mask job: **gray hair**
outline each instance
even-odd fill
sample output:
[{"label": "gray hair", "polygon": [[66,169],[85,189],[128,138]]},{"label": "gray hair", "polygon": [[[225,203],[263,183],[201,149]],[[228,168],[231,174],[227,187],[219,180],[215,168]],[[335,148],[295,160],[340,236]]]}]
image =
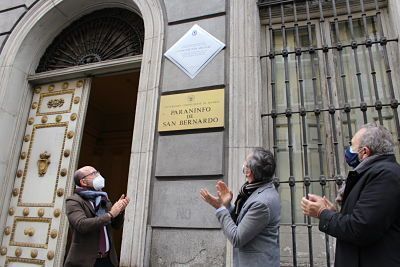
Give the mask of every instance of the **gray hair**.
[{"label": "gray hair", "polygon": [[393,153],[394,142],[391,133],[385,127],[381,125],[377,125],[376,123],[369,123],[364,125],[359,129],[365,129],[365,131],[360,138],[360,147],[367,147],[371,150],[372,154],[380,154]]},{"label": "gray hair", "polygon": [[272,177],[275,171],[276,164],[275,161],[274,157],[271,151],[265,149],[260,147],[258,147],[253,149],[247,161],[247,167],[253,172],[255,180],[258,181],[264,180],[268,181],[268,182],[272,180]]}]

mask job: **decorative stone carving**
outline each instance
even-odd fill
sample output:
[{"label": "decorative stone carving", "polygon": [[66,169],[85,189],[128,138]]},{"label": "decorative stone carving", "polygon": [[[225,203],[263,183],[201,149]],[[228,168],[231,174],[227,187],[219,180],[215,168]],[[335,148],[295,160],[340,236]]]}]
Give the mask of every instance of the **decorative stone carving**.
[{"label": "decorative stone carving", "polygon": [[36,258],[38,255],[38,250],[36,249],[32,249],[31,252],[31,256],[32,258]]},{"label": "decorative stone carving", "polygon": [[15,255],[16,257],[20,257],[22,254],[22,249],[21,248],[17,248],[15,251]]},{"label": "decorative stone carving", "polygon": [[53,259],[55,254],[54,255],[54,251],[48,251],[47,256],[48,259],[51,260]]},{"label": "decorative stone carving", "polygon": [[51,238],[55,239],[57,237],[58,233],[59,232],[55,229],[52,229],[50,233]]},{"label": "decorative stone carving", "polygon": [[62,120],[62,116],[61,115],[57,115],[55,120],[57,121],[55,122],[60,122]]},{"label": "decorative stone carving", "polygon": [[65,149],[64,152],[64,157],[69,157],[70,155],[70,150],[69,149]]},{"label": "decorative stone carving", "polygon": [[23,173],[23,171],[22,170],[18,170],[16,174],[16,175],[18,178],[22,177]]},{"label": "decorative stone carving", "polygon": [[40,154],[40,159],[39,159],[37,164],[38,166],[38,172],[40,177],[42,177],[46,174],[48,167],[51,162],[49,159],[51,155],[51,154],[46,151]]},{"label": "decorative stone carving", "polygon": [[19,189],[18,188],[14,188],[12,191],[12,195],[15,197],[19,195]]},{"label": "decorative stone carving", "polygon": [[33,227],[29,227],[25,229],[24,230],[24,234],[29,236],[32,237],[35,233],[35,229]]},{"label": "decorative stone carving", "polygon": [[38,209],[38,215],[39,217],[43,217],[45,212],[46,211],[42,208]]},{"label": "decorative stone carving", "polygon": [[27,152],[21,152],[20,159],[23,160],[25,159],[27,154],[25,153]]},{"label": "decorative stone carving", "polygon": [[0,249],[0,255],[1,255],[3,256],[7,254],[7,247],[2,246]]},{"label": "decorative stone carving", "polygon": [[23,214],[24,216],[28,216],[30,212],[29,208],[24,208],[23,210]]},{"label": "decorative stone carving", "polygon": [[57,208],[57,209],[54,210],[53,214],[55,218],[58,218],[61,214],[61,210]]},{"label": "decorative stone carving", "polygon": [[9,226],[4,229],[4,234],[6,235],[10,235],[11,233],[11,226],[10,228]]},{"label": "decorative stone carving", "polygon": [[46,123],[48,121],[48,117],[47,116],[43,116],[41,119],[42,124],[43,123]]},{"label": "decorative stone carving", "polygon": [[64,189],[60,188],[57,190],[57,195],[58,197],[62,197],[64,194]]},{"label": "decorative stone carving", "polygon": [[67,89],[69,85],[68,82],[64,82],[62,86],[63,89]]},{"label": "decorative stone carving", "polygon": [[77,115],[78,114],[74,113],[73,114],[72,113],[70,117],[71,121],[75,121],[77,117]]},{"label": "decorative stone carving", "polygon": [[55,108],[62,107],[64,105],[65,101],[63,98],[58,98],[60,99],[53,99],[49,100],[47,104],[48,108]]},{"label": "decorative stone carving", "polygon": [[67,173],[67,169],[63,168],[62,170],[61,168],[60,175],[63,177],[65,177]]},{"label": "decorative stone carving", "polygon": [[15,213],[15,209],[11,207],[10,207],[8,211],[9,216],[13,216]]},{"label": "decorative stone carving", "polygon": [[67,134],[67,138],[70,139],[74,137],[74,132],[73,131],[69,131]]}]

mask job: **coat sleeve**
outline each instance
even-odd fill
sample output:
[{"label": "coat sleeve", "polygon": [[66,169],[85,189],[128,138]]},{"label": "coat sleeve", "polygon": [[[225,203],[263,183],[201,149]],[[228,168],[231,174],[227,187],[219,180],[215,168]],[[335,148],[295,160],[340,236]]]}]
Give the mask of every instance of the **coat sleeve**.
[{"label": "coat sleeve", "polygon": [[319,229],[324,232],[341,240],[361,246],[366,246],[382,238],[385,233],[397,218],[400,208],[399,204],[400,200],[400,182],[396,173],[384,170],[375,175],[380,177],[371,180],[364,188],[361,192],[358,200],[352,212],[348,214],[343,214],[327,210],[323,211],[320,216]]},{"label": "coat sleeve", "polygon": [[106,214],[102,216],[89,218],[86,215],[80,202],[76,200],[72,199],[66,199],[66,211],[69,222],[73,228],[81,234],[85,234],[93,231],[97,231],[103,226],[110,222],[110,216]]},{"label": "coat sleeve", "polygon": [[267,225],[269,220],[270,214],[269,208],[265,203],[256,202],[251,205],[242,219],[238,225],[236,225],[227,209],[224,209],[216,213],[218,219],[221,224],[224,234],[234,247],[239,248],[244,246],[262,231]]},{"label": "coat sleeve", "polygon": [[112,218],[111,224],[112,228],[116,229],[120,229],[122,227],[124,220],[125,211],[122,212],[117,216],[113,219]]}]

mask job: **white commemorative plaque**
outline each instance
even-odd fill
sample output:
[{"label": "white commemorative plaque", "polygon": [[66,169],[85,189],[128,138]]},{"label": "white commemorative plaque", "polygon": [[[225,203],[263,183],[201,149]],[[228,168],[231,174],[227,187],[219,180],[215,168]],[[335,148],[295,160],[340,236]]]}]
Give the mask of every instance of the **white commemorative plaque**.
[{"label": "white commemorative plaque", "polygon": [[167,58],[175,64],[192,79],[221,51],[226,45],[220,41],[202,28],[196,24],[187,32],[171,47],[164,54]]}]

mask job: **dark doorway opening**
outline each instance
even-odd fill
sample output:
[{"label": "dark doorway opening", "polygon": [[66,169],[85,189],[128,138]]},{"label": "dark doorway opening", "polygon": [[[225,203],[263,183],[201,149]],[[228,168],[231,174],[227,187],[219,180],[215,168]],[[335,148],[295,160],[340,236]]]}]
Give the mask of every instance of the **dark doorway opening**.
[{"label": "dark doorway opening", "polygon": [[[107,192],[110,199],[113,203],[118,200],[122,194],[126,194],[127,188],[130,160],[132,139],[134,124],[139,77],[139,72],[131,72],[127,73],[93,78],[91,88],[79,156],[78,168],[89,165],[94,167],[106,178],[105,187],[103,191]],[[120,256],[121,243],[122,239],[122,229],[113,231],[113,238],[118,257]],[[67,252],[69,248],[69,244],[67,244]]]}]

